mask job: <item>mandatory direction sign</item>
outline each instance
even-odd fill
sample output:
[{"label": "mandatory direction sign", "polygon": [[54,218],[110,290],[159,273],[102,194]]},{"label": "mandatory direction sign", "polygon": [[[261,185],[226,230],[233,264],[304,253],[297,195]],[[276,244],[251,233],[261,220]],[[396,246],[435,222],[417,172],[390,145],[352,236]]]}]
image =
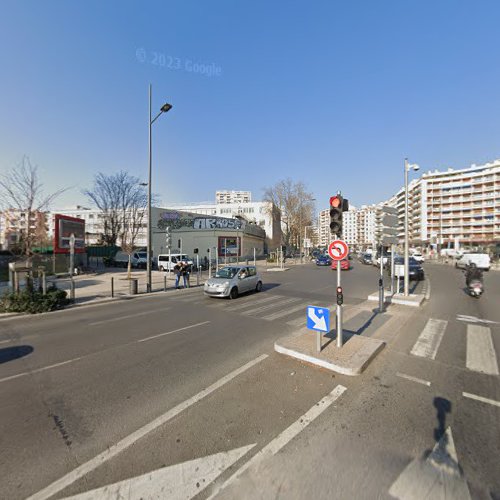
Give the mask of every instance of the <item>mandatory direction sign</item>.
[{"label": "mandatory direction sign", "polygon": [[328,251],[329,255],[333,260],[337,261],[345,259],[348,255],[349,248],[346,242],[342,240],[334,240],[329,246]]},{"label": "mandatory direction sign", "polygon": [[307,306],[307,328],[310,329],[323,332],[330,332],[329,310],[326,308],[314,306]]}]

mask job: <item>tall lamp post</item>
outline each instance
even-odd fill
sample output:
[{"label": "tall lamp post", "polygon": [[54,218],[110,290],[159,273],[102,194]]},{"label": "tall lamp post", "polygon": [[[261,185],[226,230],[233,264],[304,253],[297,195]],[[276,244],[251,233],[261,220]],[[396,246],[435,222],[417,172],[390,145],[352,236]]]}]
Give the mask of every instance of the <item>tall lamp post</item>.
[{"label": "tall lamp post", "polygon": [[312,201],[316,201],[316,199],[314,198],[306,198],[300,200],[299,209],[299,244],[300,262],[302,265],[303,261],[302,251],[303,249],[303,241],[301,236],[302,226],[302,214],[303,202]]},{"label": "tall lamp post", "polygon": [[162,113],[166,113],[172,108],[172,104],[166,103],[160,108],[160,112],[152,120],[152,86],[150,83],[149,88],[149,159],[148,182],[148,197],[147,202],[148,208],[147,231],[147,293],[152,292],[152,276],[151,272],[152,256],[152,217],[151,213],[152,183],[152,126]]},{"label": "tall lamp post", "polygon": [[405,205],[404,228],[404,296],[409,296],[409,241],[408,218],[408,173],[410,169],[416,171],[418,171],[420,167],[416,164],[410,164],[407,158],[405,158],[404,165],[405,196]]}]

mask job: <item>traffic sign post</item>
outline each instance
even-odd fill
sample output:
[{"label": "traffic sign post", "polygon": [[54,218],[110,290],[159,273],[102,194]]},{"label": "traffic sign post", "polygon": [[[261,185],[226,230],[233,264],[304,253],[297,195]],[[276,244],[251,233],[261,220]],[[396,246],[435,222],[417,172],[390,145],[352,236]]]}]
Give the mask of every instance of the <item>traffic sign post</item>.
[{"label": "traffic sign post", "polygon": [[307,306],[306,324],[308,329],[315,330],[317,333],[317,351],[320,352],[322,348],[321,343],[321,334],[330,332],[330,325],[329,310],[325,308],[314,306]]},{"label": "traffic sign post", "polygon": [[330,243],[328,249],[328,253],[333,260],[338,262],[337,265],[337,303],[336,308],[337,320],[336,318],[337,326],[337,347],[341,348],[343,345],[342,313],[343,296],[343,292],[341,284],[341,261],[348,257],[349,249],[348,245],[344,240],[337,239]]}]

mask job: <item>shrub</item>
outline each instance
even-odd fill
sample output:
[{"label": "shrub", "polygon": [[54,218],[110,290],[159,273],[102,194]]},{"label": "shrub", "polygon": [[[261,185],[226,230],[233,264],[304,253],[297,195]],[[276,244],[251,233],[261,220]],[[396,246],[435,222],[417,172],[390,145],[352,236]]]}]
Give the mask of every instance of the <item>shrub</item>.
[{"label": "shrub", "polygon": [[6,294],[0,298],[0,312],[26,312],[32,314],[52,311],[63,307],[70,302],[67,298],[67,293],[63,290],[57,289],[54,285],[47,290],[47,294],[45,295],[38,291],[24,290],[18,293],[13,292]]}]

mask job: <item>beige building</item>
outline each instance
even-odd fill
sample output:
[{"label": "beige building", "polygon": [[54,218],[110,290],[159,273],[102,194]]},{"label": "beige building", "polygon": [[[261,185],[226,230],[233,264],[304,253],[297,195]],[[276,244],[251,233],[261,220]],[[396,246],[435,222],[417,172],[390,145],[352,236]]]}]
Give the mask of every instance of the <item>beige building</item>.
[{"label": "beige building", "polygon": [[216,204],[224,204],[245,203],[249,203],[252,201],[251,192],[249,191],[235,191],[221,190],[216,192]]},{"label": "beige building", "polygon": [[49,227],[46,213],[41,211],[35,211],[29,212],[25,210],[14,209],[10,208],[0,212],[0,248],[4,250],[9,250],[17,246],[24,239],[29,235],[29,238],[32,242],[32,246],[39,246],[47,243],[48,233]]}]

